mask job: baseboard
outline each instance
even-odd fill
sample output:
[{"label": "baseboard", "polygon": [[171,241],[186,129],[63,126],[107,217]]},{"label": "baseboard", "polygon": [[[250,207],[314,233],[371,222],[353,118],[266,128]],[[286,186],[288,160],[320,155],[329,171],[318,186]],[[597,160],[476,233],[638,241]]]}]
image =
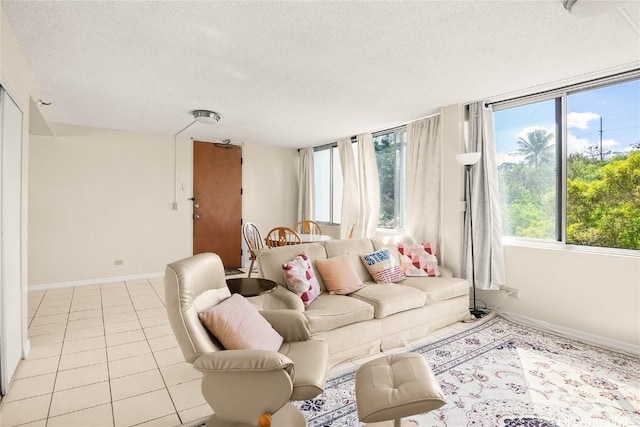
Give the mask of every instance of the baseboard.
[{"label": "baseboard", "polygon": [[580,341],[592,344],[602,347],[638,356],[640,356],[640,346],[616,340],[561,326],[509,312],[496,310],[500,315],[515,322],[538,328],[542,328],[561,335],[576,339]]},{"label": "baseboard", "polygon": [[162,272],[157,272],[155,273],[147,273],[132,275],[90,279],[75,281],[60,282],[31,285],[28,286],[28,291],[47,290],[71,287],[84,286],[100,284],[147,279],[161,277],[165,274]]}]

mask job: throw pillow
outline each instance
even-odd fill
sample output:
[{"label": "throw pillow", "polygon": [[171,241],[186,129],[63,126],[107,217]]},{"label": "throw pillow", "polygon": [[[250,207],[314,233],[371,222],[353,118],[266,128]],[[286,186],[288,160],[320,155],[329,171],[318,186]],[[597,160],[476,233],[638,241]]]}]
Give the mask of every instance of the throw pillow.
[{"label": "throw pillow", "polygon": [[398,249],[401,266],[406,276],[432,276],[436,277],[441,275],[438,269],[438,262],[434,249],[430,243],[418,244],[410,244],[398,243]]},{"label": "throw pillow", "polygon": [[305,308],[320,294],[320,286],[318,281],[314,274],[311,262],[307,254],[303,253],[297,256],[291,261],[283,264],[282,266],[285,282],[288,289],[293,292],[301,298]]},{"label": "throw pillow", "polygon": [[364,287],[364,285],[359,277],[351,261],[351,256],[346,254],[323,260],[316,260],[316,267],[321,275],[330,294],[345,295],[352,293]]},{"label": "throw pillow", "polygon": [[276,332],[265,318],[263,318],[252,304],[239,294],[232,294],[229,298],[214,306],[200,313],[199,317],[201,321],[226,349],[233,350],[252,349],[278,351],[283,342],[283,337]]},{"label": "throw pillow", "polygon": [[400,281],[404,279],[405,275],[401,267],[397,265],[395,260],[391,255],[388,249],[382,249],[372,253],[361,255],[361,258],[366,268],[377,283],[391,283]]}]

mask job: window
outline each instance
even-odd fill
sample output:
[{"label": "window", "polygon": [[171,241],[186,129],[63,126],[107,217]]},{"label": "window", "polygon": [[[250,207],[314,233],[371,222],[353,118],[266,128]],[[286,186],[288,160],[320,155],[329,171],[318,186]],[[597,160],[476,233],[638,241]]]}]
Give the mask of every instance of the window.
[{"label": "window", "polygon": [[[336,143],[315,148],[314,153],[314,177],[315,199],[315,220],[327,224],[340,224],[341,217],[343,186],[343,178],[338,148]],[[357,163],[357,144],[351,144],[354,151],[354,157]]]},{"label": "window", "polygon": [[380,214],[378,226],[382,228],[398,229],[404,227],[404,215],[406,188],[405,172],[406,158],[406,126],[373,134],[373,139],[376,155],[380,185]]},{"label": "window", "polygon": [[503,217],[503,231],[506,236],[560,241],[573,245],[640,250],[640,80],[636,77],[630,81],[612,80],[580,86],[552,93],[545,99],[493,106],[498,170]]}]

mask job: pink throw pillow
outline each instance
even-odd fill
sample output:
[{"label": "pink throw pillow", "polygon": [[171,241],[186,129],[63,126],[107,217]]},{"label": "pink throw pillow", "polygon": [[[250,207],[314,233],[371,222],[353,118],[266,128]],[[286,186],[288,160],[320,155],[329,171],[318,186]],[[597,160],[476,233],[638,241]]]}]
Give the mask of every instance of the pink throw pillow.
[{"label": "pink throw pillow", "polygon": [[353,266],[350,255],[346,254],[323,260],[316,260],[316,267],[321,275],[330,294],[345,295],[352,293],[364,287]]},{"label": "pink throw pillow", "polygon": [[438,261],[435,254],[435,250],[430,243],[418,244],[410,244],[398,243],[398,249],[401,266],[406,276],[431,276],[436,277],[441,275],[438,269]]},{"label": "pink throw pillow", "polygon": [[297,256],[291,261],[283,264],[282,266],[285,282],[289,290],[300,296],[305,308],[320,294],[320,286],[318,281],[314,274],[311,262],[307,254],[303,253]]},{"label": "pink throw pillow", "polygon": [[229,298],[199,314],[200,320],[207,328],[220,342],[226,349],[233,350],[252,349],[278,351],[283,342],[283,337],[276,332],[265,318],[261,316],[257,310],[252,304],[239,294],[232,294]]}]

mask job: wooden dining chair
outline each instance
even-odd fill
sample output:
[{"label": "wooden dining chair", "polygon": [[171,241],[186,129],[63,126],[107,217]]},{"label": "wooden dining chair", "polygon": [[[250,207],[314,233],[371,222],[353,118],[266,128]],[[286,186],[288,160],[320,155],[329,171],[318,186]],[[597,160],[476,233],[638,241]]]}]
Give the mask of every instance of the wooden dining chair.
[{"label": "wooden dining chair", "polygon": [[248,278],[250,278],[253,271],[253,267],[256,259],[257,259],[257,252],[265,247],[259,230],[255,224],[251,222],[246,222],[243,226],[243,236],[248,248],[251,262],[248,274]]},{"label": "wooden dining chair", "polygon": [[296,231],[288,227],[276,227],[269,231],[265,239],[265,243],[269,248],[274,247],[298,244],[302,243],[301,239]]},{"label": "wooden dining chair", "polygon": [[293,227],[295,231],[300,233],[307,234],[322,234],[321,228],[319,224],[311,220],[304,220],[299,222]]}]

